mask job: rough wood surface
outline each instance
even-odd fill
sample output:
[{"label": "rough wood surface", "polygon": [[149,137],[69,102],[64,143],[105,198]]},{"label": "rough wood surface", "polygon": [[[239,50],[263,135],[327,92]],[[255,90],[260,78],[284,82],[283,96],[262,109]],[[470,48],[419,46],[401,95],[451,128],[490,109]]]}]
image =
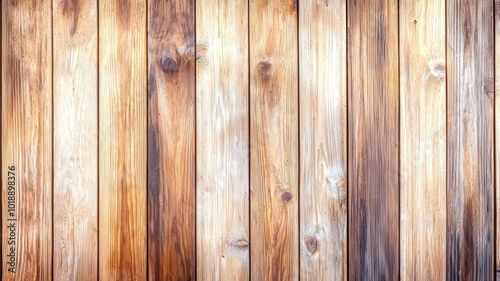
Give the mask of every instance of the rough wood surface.
[{"label": "rough wood surface", "polygon": [[400,32],[400,47],[401,111],[400,115],[401,171],[401,280],[445,280],[446,266],[445,262],[446,252],[445,240],[446,230],[446,107],[445,20],[445,0],[421,0],[415,1],[405,0],[399,2]]},{"label": "rough wood surface", "polygon": [[53,154],[54,172],[53,211],[54,217],[53,234],[54,238],[53,275],[54,280],[97,280],[98,234],[97,226],[98,194],[98,134],[97,43],[97,1],[72,0],[53,0],[53,46],[54,50],[53,67],[54,83],[53,99],[54,121],[53,125],[54,135],[54,149]]},{"label": "rough wood surface", "polygon": [[496,251],[495,280],[500,281],[500,156],[500,91],[500,0],[496,0],[494,10],[494,24],[495,48],[494,52],[495,56],[495,118],[495,165],[496,169],[495,174],[496,177],[495,182],[496,202],[495,206],[496,230],[496,243],[495,247]]},{"label": "rough wood surface", "polygon": [[248,91],[249,82],[248,47],[248,1],[244,0],[218,2],[209,0],[198,0],[196,15],[197,55],[197,83],[197,131],[197,280],[248,280],[250,267],[249,250],[249,128]]},{"label": "rough wood surface", "polygon": [[195,44],[194,1],[172,1],[150,0],[148,6],[148,144],[148,253],[149,280],[195,280]]},{"label": "rough wood surface", "polygon": [[[51,2],[47,0],[39,1],[2,1],[2,115],[2,187],[1,191],[2,207],[2,280],[50,280],[52,275],[52,110],[51,15]],[[16,200],[15,210],[12,217],[8,208],[9,192],[8,187],[13,180],[15,182]],[[10,272],[7,256],[14,245],[16,260],[15,273]],[[16,223],[15,244],[8,244],[11,233],[8,227],[9,223]],[[15,166],[14,175],[8,173],[10,166]]]},{"label": "rough wood surface", "polygon": [[147,90],[146,3],[142,0],[126,1],[114,0],[101,0],[99,4],[99,207],[99,280],[146,280],[147,254],[147,159]]},{"label": "rough wood surface", "polygon": [[299,15],[300,103],[300,248],[300,278],[304,280],[347,280],[347,198],[346,115],[347,111],[346,102],[347,81],[346,70],[346,1],[333,1],[315,0],[300,2]]},{"label": "rough wood surface", "polygon": [[299,279],[298,186],[298,104],[297,0],[258,0],[250,2],[250,104],[250,128],[251,148],[250,152],[251,222],[251,274],[253,280],[295,280]]},{"label": "rough wood surface", "polygon": [[494,255],[493,232],[493,184],[494,134],[493,130],[494,106],[494,62],[493,1],[482,0],[472,1],[448,0],[446,9],[447,19],[447,172],[447,280],[493,280]]},{"label": "rough wood surface", "polygon": [[348,132],[348,188],[349,216],[348,220],[349,254],[349,278],[355,280],[395,280],[399,278],[399,150],[399,90],[398,67],[398,0],[355,0],[348,2]]}]

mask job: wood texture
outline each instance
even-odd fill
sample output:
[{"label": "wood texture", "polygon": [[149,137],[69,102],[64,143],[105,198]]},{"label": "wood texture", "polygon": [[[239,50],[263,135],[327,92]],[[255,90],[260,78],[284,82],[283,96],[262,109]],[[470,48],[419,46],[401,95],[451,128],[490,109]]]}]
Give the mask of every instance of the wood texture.
[{"label": "wood texture", "polygon": [[195,44],[194,1],[169,1],[153,0],[148,2],[148,113],[148,220],[149,280],[194,280],[195,276]]},{"label": "wood texture", "polygon": [[97,44],[97,1],[69,0],[59,1],[53,0],[53,47],[55,51],[53,59],[53,74],[54,78],[53,105],[54,117],[53,128],[54,132],[53,161],[54,168],[53,213],[54,217],[53,232],[54,239],[53,274],[54,280],[96,280],[98,275],[97,267],[98,247],[97,213],[98,207],[98,133]]},{"label": "wood texture", "polygon": [[146,13],[146,3],[142,0],[127,1],[113,0],[99,1],[99,276],[100,280],[146,280],[147,248],[147,153],[147,88]]},{"label": "wood texture", "polygon": [[197,221],[197,280],[248,280],[250,267],[249,250],[249,113],[248,103],[249,81],[248,46],[248,0],[224,1],[198,0],[196,15],[197,52],[196,56],[197,88]]},{"label": "wood texture", "polygon": [[398,2],[394,0],[357,0],[348,2],[348,155],[349,159],[348,180],[349,226],[348,230],[349,244],[349,278],[355,280],[395,280],[399,278],[399,131],[399,97],[398,60]]},{"label": "wood texture", "polygon": [[[52,109],[51,18],[51,2],[46,0],[38,1],[2,1],[2,146],[2,187],[1,191],[2,207],[2,280],[50,280],[52,273]],[[9,166],[15,166],[15,195],[8,194]],[[13,246],[15,247],[16,261],[15,273],[10,272],[7,256]],[[16,225],[15,244],[7,244],[11,235],[8,226],[11,222]],[[12,217],[8,207],[9,195],[15,196],[16,205]]]},{"label": "wood texture", "polygon": [[494,134],[493,130],[494,106],[494,72],[493,1],[470,1],[448,0],[447,7],[447,159],[447,280],[493,280],[494,253],[493,224]]},{"label": "wood texture", "polygon": [[446,246],[445,240],[446,228],[446,84],[445,1],[423,0],[414,1],[406,0],[399,2],[400,33],[400,47],[401,111],[400,115],[401,169],[401,276],[401,280],[446,280]]},{"label": "wood texture", "polygon": [[347,280],[347,198],[346,115],[347,111],[346,102],[347,85],[346,64],[346,1],[333,1],[315,0],[301,2],[299,13],[299,27],[300,101],[300,249],[300,280]]},{"label": "wood texture", "polygon": [[495,280],[500,280],[500,160],[499,156],[500,150],[500,82],[500,1],[496,0],[494,5],[494,28],[495,48],[494,52],[495,56],[495,111],[495,158],[495,186],[496,202],[495,207],[496,229],[495,260],[496,261],[495,268]]},{"label": "wood texture", "polygon": [[299,279],[298,212],[298,112],[297,2],[293,0],[259,0],[250,2],[250,113],[250,136],[251,140],[250,163],[251,213],[251,274],[253,280],[295,280]]}]

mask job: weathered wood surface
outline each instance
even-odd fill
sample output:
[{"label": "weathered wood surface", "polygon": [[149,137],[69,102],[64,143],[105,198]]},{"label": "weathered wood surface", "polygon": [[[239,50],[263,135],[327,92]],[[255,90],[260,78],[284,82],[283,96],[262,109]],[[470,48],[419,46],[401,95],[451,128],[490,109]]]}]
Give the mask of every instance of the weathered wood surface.
[{"label": "weathered wood surface", "polygon": [[167,1],[153,0],[148,2],[148,165],[148,254],[149,280],[195,280],[195,271],[195,42],[194,1]]},{"label": "weathered wood surface", "polygon": [[146,280],[147,254],[147,107],[147,93],[146,6],[146,2],[142,0],[127,1],[111,0],[101,0],[99,4],[99,276],[100,280]]},{"label": "weathered wood surface", "polygon": [[[51,1],[46,0],[38,1],[2,1],[2,56],[2,90],[1,94],[2,106],[2,168],[1,198],[2,204],[2,280],[50,280],[52,275],[52,102],[52,80]],[[9,182],[15,182],[15,201],[15,211],[11,217],[8,208]],[[8,256],[12,246],[15,246],[16,263],[15,274],[9,271]],[[7,226],[11,223],[15,223],[15,244],[9,244],[10,231]],[[14,175],[8,174],[10,166],[15,166]]]},{"label": "weathered wood surface", "polygon": [[299,17],[299,28],[300,100],[300,228],[300,280],[347,280],[347,165],[346,149],[347,144],[346,115],[347,111],[346,102],[347,83],[346,66],[346,1],[331,1],[315,0],[300,2]]},{"label": "weathered wood surface", "polygon": [[251,228],[251,275],[253,280],[298,280],[299,276],[298,189],[298,102],[297,1],[291,0],[252,0],[249,7],[250,27],[250,148]]},{"label": "weathered wood surface", "polygon": [[348,195],[349,278],[355,280],[395,280],[399,278],[399,146],[399,95],[398,62],[398,2],[394,0],[360,0],[348,2],[348,135]]},{"label": "weathered wood surface", "polygon": [[401,209],[401,280],[446,280],[446,245],[445,241],[446,229],[446,86],[445,0],[422,0],[414,1],[406,0],[399,2],[400,33],[400,70],[401,90],[400,136],[401,148],[400,152],[401,162]]},{"label": "weathered wood surface", "polygon": [[250,240],[249,217],[249,115],[248,94],[249,90],[248,29],[248,1],[224,1],[198,0],[196,15],[197,55],[196,63],[197,147],[197,280],[248,280],[250,268],[249,247]]},{"label": "weathered wood surface", "polygon": [[493,196],[494,168],[493,164],[494,154],[494,71],[493,67],[494,61],[493,1],[470,1],[448,0],[446,9],[447,25],[447,169],[447,280],[492,280],[494,269]]},{"label": "weathered wood surface", "polygon": [[494,28],[495,48],[494,52],[495,56],[495,104],[495,142],[495,186],[496,202],[495,206],[496,230],[496,241],[495,250],[496,248],[495,280],[500,281],[500,160],[499,156],[500,148],[500,1],[495,1],[494,12]]},{"label": "weathered wood surface", "polygon": [[97,1],[61,1],[53,0],[53,7],[53,74],[54,78],[53,105],[54,116],[53,127],[54,132],[53,161],[54,168],[53,207],[53,234],[54,238],[53,275],[54,280],[96,280],[98,276],[97,266],[98,250],[98,222],[97,218],[98,202],[98,95],[97,81],[98,77],[97,44]]}]

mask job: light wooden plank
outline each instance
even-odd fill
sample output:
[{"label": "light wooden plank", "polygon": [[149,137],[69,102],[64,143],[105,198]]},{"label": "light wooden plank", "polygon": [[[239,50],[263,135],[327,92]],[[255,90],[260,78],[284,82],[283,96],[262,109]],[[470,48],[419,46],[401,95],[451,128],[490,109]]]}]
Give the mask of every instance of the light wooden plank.
[{"label": "light wooden plank", "polygon": [[349,278],[353,280],[397,280],[399,276],[399,106],[398,47],[398,0],[356,0],[348,2],[348,119],[348,196]]},{"label": "light wooden plank", "polygon": [[446,269],[446,247],[444,243],[446,232],[446,85],[445,4],[445,0],[420,0],[416,1],[407,0],[399,2],[400,20],[400,40],[401,118],[400,123],[401,163],[401,280],[444,280]]},{"label": "light wooden plank", "polygon": [[[2,153],[2,182],[1,186],[2,212],[2,280],[50,280],[52,275],[52,102],[52,81],[51,4],[50,0],[38,1],[2,1]],[[9,264],[11,252],[15,254],[15,264]],[[14,206],[8,205],[10,201],[15,201]],[[15,274],[8,269],[14,268]],[[15,227],[9,228],[12,223]]]},{"label": "light wooden plank", "polygon": [[248,97],[249,77],[248,52],[248,1],[244,0],[218,2],[209,0],[198,0],[196,13],[197,37],[197,86],[197,255],[197,280],[248,280],[250,267],[249,262],[249,120]]},{"label": "light wooden plank", "polygon": [[250,2],[249,11],[250,23],[250,139],[251,145],[250,155],[251,221],[251,275],[253,280],[295,280],[299,279],[298,186],[298,103],[297,0],[257,0]]},{"label": "light wooden plank", "polygon": [[300,243],[301,250],[300,267],[300,277],[304,280],[347,280],[347,211],[346,122],[347,109],[346,104],[347,81],[346,70],[346,1],[333,1],[315,0],[300,2],[299,16],[300,104]]},{"label": "light wooden plank", "polygon": [[195,44],[194,0],[182,1],[173,1],[151,0],[148,4],[148,58],[148,105],[149,109],[148,130],[148,212],[149,258],[148,256],[149,280],[195,280]]},{"label": "light wooden plank", "polygon": [[500,86],[500,1],[495,1],[494,13],[495,51],[495,102],[495,152],[495,178],[496,176],[495,182],[496,202],[495,206],[496,228],[496,243],[495,247],[496,251],[495,280],[500,281],[500,159],[499,155],[500,151]]},{"label": "light wooden plank", "polygon": [[446,9],[447,27],[447,173],[447,280],[492,280],[494,269],[493,215],[494,139],[493,125],[494,111],[494,64],[493,1],[481,0],[473,1],[448,0]]},{"label": "light wooden plank", "polygon": [[53,193],[54,205],[54,230],[54,258],[53,276],[54,280],[97,280],[97,266],[98,226],[97,215],[98,204],[97,197],[98,189],[97,140],[98,115],[97,68],[97,1],[71,0],[53,0],[53,47],[55,51],[53,60],[54,90],[53,95],[54,121],[53,125],[54,135],[54,189]]},{"label": "light wooden plank", "polygon": [[147,242],[147,116],[147,79],[146,20],[146,4],[144,0],[125,1],[115,0],[101,0],[99,4],[99,276],[100,280],[146,280],[147,256],[146,252]]}]

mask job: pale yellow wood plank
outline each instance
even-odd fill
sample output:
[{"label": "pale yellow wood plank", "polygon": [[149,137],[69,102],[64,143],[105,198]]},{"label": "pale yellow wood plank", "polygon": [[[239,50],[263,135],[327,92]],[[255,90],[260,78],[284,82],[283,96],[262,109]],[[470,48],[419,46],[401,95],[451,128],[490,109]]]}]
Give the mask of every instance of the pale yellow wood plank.
[{"label": "pale yellow wood plank", "polygon": [[249,280],[249,145],[248,128],[249,124],[248,99],[248,1],[239,0],[218,2],[209,0],[198,0],[196,17],[197,51],[197,164],[197,280]]},{"label": "pale yellow wood plank", "polygon": [[53,0],[53,46],[55,51],[53,60],[54,88],[53,96],[54,120],[54,189],[53,193],[54,203],[54,223],[53,227],[54,245],[54,280],[97,280],[97,233],[97,197],[98,189],[97,140],[98,117],[97,66],[97,1],[72,0]]},{"label": "pale yellow wood plank", "polygon": [[[2,186],[2,280],[50,280],[52,273],[52,102],[51,12],[51,0],[42,0],[38,1],[2,1],[2,139]],[[11,246],[16,256],[14,274],[9,269]],[[9,209],[9,196],[15,197],[15,210]],[[15,233],[11,233],[8,227],[11,223],[15,223]],[[16,239],[9,240],[10,235]],[[15,194],[9,193],[15,190]]]},{"label": "pale yellow wood plank", "polygon": [[299,15],[300,107],[300,241],[301,252],[300,273],[301,280],[347,280],[347,221],[346,126],[346,89],[346,1],[336,1],[313,0],[300,2]]},{"label": "pale yellow wood plank", "polygon": [[446,71],[445,18],[445,0],[405,0],[400,2],[400,51],[401,111],[400,115],[401,169],[401,276],[402,280],[444,280],[446,271],[446,249],[445,245],[446,225]]},{"label": "pale yellow wood plank", "polygon": [[146,10],[146,3],[142,0],[127,1],[113,0],[101,0],[99,4],[99,274],[100,280],[146,280],[147,214],[147,89]]}]

